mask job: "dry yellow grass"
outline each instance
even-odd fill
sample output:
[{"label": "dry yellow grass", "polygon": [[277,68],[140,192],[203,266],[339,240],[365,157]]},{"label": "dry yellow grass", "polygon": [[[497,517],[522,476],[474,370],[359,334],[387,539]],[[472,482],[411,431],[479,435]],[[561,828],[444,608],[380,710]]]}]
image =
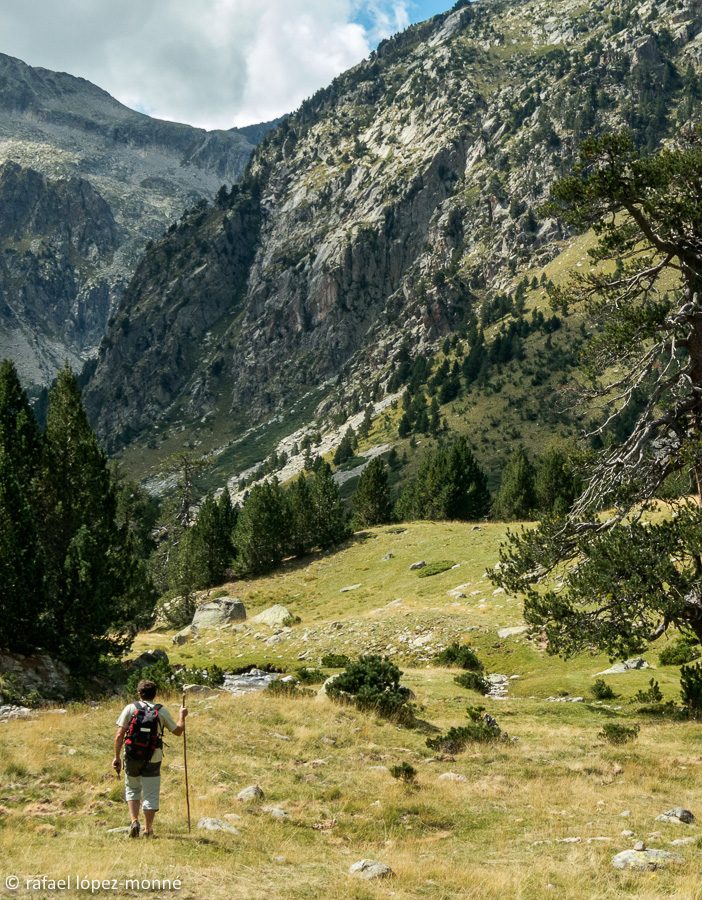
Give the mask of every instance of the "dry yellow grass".
[{"label": "dry yellow grass", "polygon": [[[669,848],[673,838],[698,835],[698,827],[657,823],[654,816],[678,804],[702,814],[702,785],[698,776],[702,746],[698,724],[643,719],[629,698],[652,677],[647,670],[609,679],[622,698],[613,704],[544,702],[559,689],[585,695],[605,659],[584,657],[567,662],[552,659],[522,637],[498,640],[494,628],[519,621],[518,600],[492,595],[481,578],[505,530],[496,524],[474,533],[464,526],[422,523],[400,534],[379,528],[370,539],[275,576],[234,586],[253,611],[283,599],[302,620],[287,643],[269,648],[251,632],[214,634],[176,651],[167,635],[142,635],[138,647],[161,642],[175,659],[229,663],[245,658],[296,666],[299,647],[310,646],[332,618],[342,623],[339,640],[355,624],[377,624],[391,636],[408,624],[451,630],[472,642],[491,671],[520,674],[506,701],[483,700],[453,684],[454,671],[432,665],[404,664],[405,682],[416,692],[421,718],[442,729],[464,722],[466,705],[482,701],[516,742],[473,746],[453,759],[440,759],[427,748],[425,731],[402,729],[350,708],[311,698],[292,700],[264,695],[192,697],[187,729],[193,819],[239,815],[237,835],[186,829],[181,740],[167,739],[162,811],[157,820],[158,842],[152,845],[106,832],[127,822],[121,783],[110,773],[111,742],[121,698],[0,725],[0,897],[18,896],[2,889],[7,874],[98,879],[182,879],[179,896],[190,898],[488,898],[702,898],[698,844]],[[654,873],[616,872],[610,857],[638,840],[680,852],[684,864]],[[620,747],[605,744],[597,734],[605,721],[641,722],[641,734],[636,742]],[[349,865],[364,857],[390,864],[396,877],[368,884],[348,877]],[[290,817],[281,823],[257,806],[238,803],[237,791],[254,782],[264,787],[265,803],[283,807]],[[454,558],[462,568],[422,580],[407,567],[416,559]],[[446,592],[461,582],[477,583],[491,600],[479,608],[479,595],[456,603]],[[418,771],[416,788],[395,781],[387,768],[405,760]],[[668,698],[676,694],[677,670],[668,666],[654,672]],[[125,898],[143,893],[121,887],[103,894]],[[356,581],[364,587],[341,595],[340,587]],[[447,771],[466,778],[464,782],[439,780]],[[403,614],[386,604],[392,597],[403,601]],[[19,896],[67,896],[47,891]],[[572,836],[579,843],[557,843]]]}]

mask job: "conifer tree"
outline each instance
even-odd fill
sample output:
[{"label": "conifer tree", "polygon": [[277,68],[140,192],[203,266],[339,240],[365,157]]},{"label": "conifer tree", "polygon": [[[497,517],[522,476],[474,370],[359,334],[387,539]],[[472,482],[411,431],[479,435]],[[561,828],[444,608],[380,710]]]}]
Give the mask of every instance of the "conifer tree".
[{"label": "conifer tree", "polygon": [[313,512],[312,517],[313,525],[314,545],[323,549],[327,549],[343,541],[348,535],[347,517],[339,491],[332,475],[331,469],[328,463],[324,463],[315,470],[311,480],[310,490]]},{"label": "conifer tree", "polygon": [[236,549],[235,569],[241,576],[253,576],[269,572],[280,564],[290,543],[290,519],[287,498],[277,479],[272,479],[253,487],[239,514],[234,534],[234,542]]},{"label": "conifer tree", "polygon": [[22,389],[14,365],[6,359],[0,366],[0,590],[2,613],[0,617],[0,646],[20,651],[40,646],[43,641],[43,611],[44,605],[43,574],[36,502],[36,479],[40,456],[39,433],[25,393]]},{"label": "conifer tree", "polygon": [[365,528],[390,522],[392,518],[392,504],[389,487],[387,465],[379,458],[375,458],[368,464],[361,475],[357,489],[353,497],[353,520],[355,528]]},{"label": "conifer tree", "polygon": [[500,518],[507,520],[514,519],[521,520],[530,518],[534,513],[537,504],[535,488],[535,470],[523,447],[519,447],[515,452],[503,471],[500,488],[495,501],[495,514]]},{"label": "conifer tree", "polygon": [[475,520],[488,515],[490,508],[490,496],[485,475],[479,466],[465,438],[461,436],[440,443],[436,449],[425,455],[415,478],[408,482],[397,505],[397,514],[404,519],[441,519]]},{"label": "conifer tree", "polygon": [[116,517],[116,495],[105,457],[88,423],[75,377],[67,366],[59,374],[49,394],[46,429],[42,450],[39,499],[47,605],[46,618],[53,649],[66,660],[74,671],[87,671],[102,652],[118,652],[129,646],[136,626],[147,620],[153,605],[153,590],[129,533],[118,525]]},{"label": "conifer tree", "polygon": [[565,516],[582,489],[582,480],[575,470],[571,457],[562,447],[555,446],[548,449],[539,460],[536,472],[535,485],[536,505],[541,514],[553,516]]},{"label": "conifer tree", "polygon": [[310,481],[303,471],[297,480],[288,488],[288,499],[290,514],[290,552],[296,556],[301,556],[309,552],[315,544],[313,507],[310,486]]}]

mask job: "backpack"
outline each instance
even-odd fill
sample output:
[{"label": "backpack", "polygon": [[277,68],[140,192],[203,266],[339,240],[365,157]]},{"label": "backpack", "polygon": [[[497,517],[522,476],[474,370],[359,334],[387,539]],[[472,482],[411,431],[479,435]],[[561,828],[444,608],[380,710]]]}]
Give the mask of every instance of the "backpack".
[{"label": "backpack", "polygon": [[138,703],[127,728],[124,743],[125,759],[148,763],[156,749],[162,745],[163,725],[159,713],[161,704],[152,705]]}]

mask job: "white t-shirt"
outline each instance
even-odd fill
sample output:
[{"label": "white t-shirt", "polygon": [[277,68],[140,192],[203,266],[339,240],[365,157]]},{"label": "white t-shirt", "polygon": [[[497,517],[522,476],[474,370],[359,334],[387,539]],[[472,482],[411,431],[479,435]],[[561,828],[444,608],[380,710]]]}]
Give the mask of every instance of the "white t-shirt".
[{"label": "white t-shirt", "polygon": [[[129,703],[124,709],[116,721],[117,726],[123,728],[127,728],[134,714],[137,710],[136,703]],[[171,732],[175,731],[177,725],[169,711],[162,705],[159,710],[159,717],[164,726]],[[150,760],[151,763],[158,763],[162,761],[162,748],[156,748]],[[145,704],[150,707],[158,705],[152,702],[144,700],[138,701]]]}]

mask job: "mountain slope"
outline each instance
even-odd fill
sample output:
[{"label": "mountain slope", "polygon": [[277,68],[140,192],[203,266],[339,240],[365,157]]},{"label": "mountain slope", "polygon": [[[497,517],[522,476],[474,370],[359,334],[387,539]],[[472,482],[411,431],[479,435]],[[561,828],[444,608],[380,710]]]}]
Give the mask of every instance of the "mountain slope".
[{"label": "mountain slope", "polygon": [[87,391],[87,402],[100,433],[113,449],[133,440],[187,430],[197,446],[214,447],[253,425],[277,422],[307,396],[318,399],[322,414],[353,390],[367,397],[385,388],[391,359],[405,346],[413,354],[433,348],[441,337],[468,323],[501,292],[510,292],[525,270],[543,265],[560,252],[564,235],[554,221],[539,221],[537,212],[553,180],[570,167],[582,138],[606,128],[632,127],[642,145],[652,147],[699,111],[700,6],[687,0],[672,0],[663,7],[624,1],[608,3],[479,0],[405,31],[306,103],[260,144],[243,185],[213,208],[196,210],[143,259],[104,345]]},{"label": "mountain slope", "polygon": [[[27,384],[46,384],[66,357],[76,366],[97,348],[109,318],[148,240],[155,238],[188,207],[204,198],[211,198],[223,183],[232,183],[241,176],[252,151],[269,126],[261,125],[242,130],[208,132],[190,126],[155,120],[124,107],[104,91],[84,79],[31,66],[0,53],[0,208],[4,219],[22,224],[10,233],[0,225],[0,351],[15,360]],[[109,240],[78,249],[64,230],[67,217],[73,231],[82,224],[87,232],[105,227],[110,233]]]}]

